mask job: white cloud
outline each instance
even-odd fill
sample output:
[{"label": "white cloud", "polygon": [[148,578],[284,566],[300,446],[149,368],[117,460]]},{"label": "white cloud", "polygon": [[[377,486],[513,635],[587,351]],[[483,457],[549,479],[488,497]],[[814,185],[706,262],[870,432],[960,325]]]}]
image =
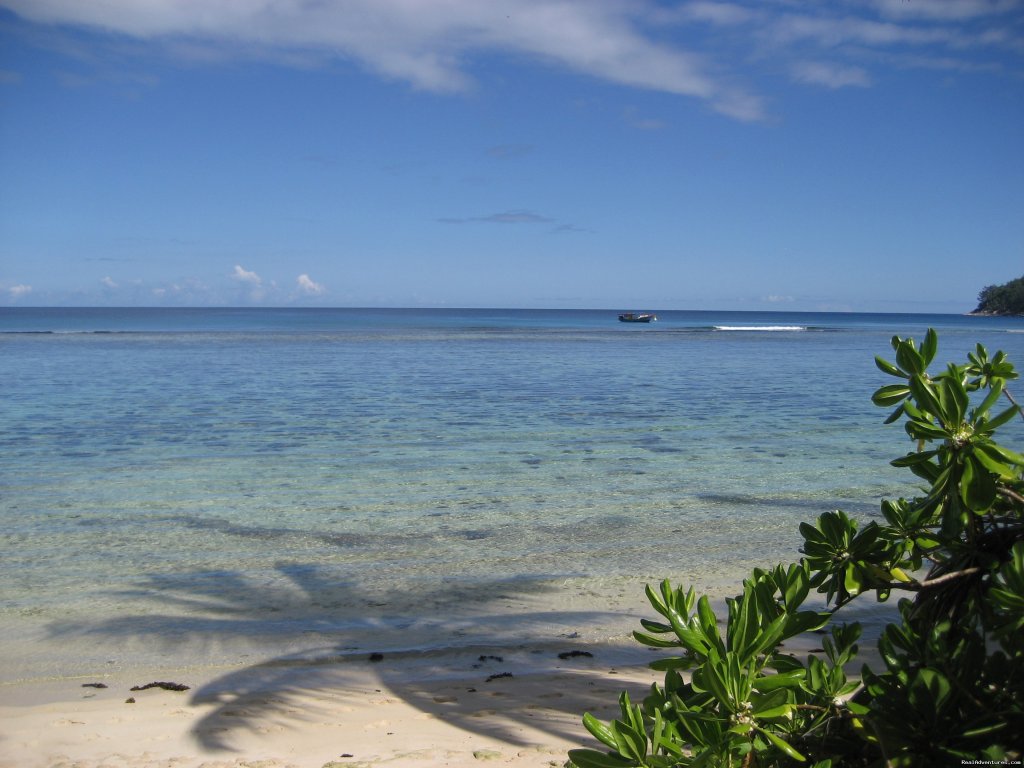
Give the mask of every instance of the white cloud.
[{"label": "white cloud", "polygon": [[635,107],[627,107],[624,112],[624,118],[628,124],[640,130],[653,131],[664,129],[666,125],[665,121],[656,118],[642,117],[639,112]]},{"label": "white cloud", "polygon": [[526,210],[512,210],[481,216],[461,218],[446,218],[438,219],[439,222],[449,224],[461,224],[478,222],[504,224],[530,224],[553,223],[554,219]]},{"label": "white cloud", "polygon": [[[257,273],[245,269],[240,265],[236,264],[231,275],[232,279],[244,286],[245,296],[249,302],[261,302],[267,297],[267,291],[263,284],[263,280]],[[272,282],[270,287],[275,288]]]},{"label": "white cloud", "polygon": [[885,16],[896,18],[918,18],[945,21],[965,20],[1014,12],[1021,9],[1022,3],[1017,0],[870,0],[870,4]]},{"label": "white cloud", "polygon": [[721,112],[742,116],[758,116],[753,96],[743,110],[737,110],[735,87],[727,94],[701,56],[643,32],[654,10],[648,3],[624,3],[617,0],[363,0],[311,3],[306,0],[205,0],[201,3],[176,0],[107,0],[99,4],[74,0],[0,0],[1,4],[29,19],[44,23],[82,24],[151,41],[164,41],[168,51],[207,49],[251,56],[253,49],[282,60],[309,62],[310,56],[349,59],[384,77],[404,81],[420,89],[438,92],[461,92],[475,85],[469,71],[473,57],[487,51],[525,56],[617,84],[699,98]]},{"label": "white cloud", "polygon": [[953,30],[935,27],[918,27],[863,18],[814,16],[793,14],[779,19],[773,23],[769,32],[777,41],[790,43],[807,42],[828,48],[849,44],[856,44],[877,47],[882,47],[901,44],[916,44],[949,43],[954,34]]},{"label": "white cloud", "polygon": [[870,77],[863,68],[851,66],[840,66],[823,62],[797,62],[793,68],[793,76],[797,81],[814,85],[819,85],[834,89],[853,86],[860,87],[868,87],[871,83]]},{"label": "white cloud", "polygon": [[100,281],[103,286],[107,288],[114,289],[118,287],[118,285],[110,276],[106,276]]},{"label": "white cloud", "polygon": [[232,276],[234,280],[259,287],[262,283],[262,278],[255,272],[246,270],[241,266],[236,264]]},{"label": "white cloud", "polygon": [[296,280],[299,292],[304,295],[309,296],[318,296],[324,294],[326,290],[324,286],[312,280],[308,274],[300,274]]},{"label": "white cloud", "polygon": [[32,286],[23,284],[19,284],[10,287],[7,289],[8,293],[12,299],[17,299],[27,295],[33,291]]},{"label": "white cloud", "polygon": [[761,15],[749,8],[734,3],[698,0],[681,6],[676,12],[680,18],[711,23],[717,25],[729,26],[747,23],[759,19]]},{"label": "white cloud", "polygon": [[[496,55],[568,70],[615,84],[694,98],[722,114],[745,122],[766,119],[765,101],[751,86],[765,71],[794,72],[799,80],[834,88],[871,85],[876,68],[915,65],[907,58],[913,49],[924,62],[943,57],[943,68],[966,72],[988,63],[985,52],[1019,57],[1024,49],[1018,22],[1024,0],[836,0],[826,3],[693,0],[668,4],[651,0],[486,0],[195,0],[0,0],[0,5],[31,20],[48,24],[80,24],[123,35],[198,65],[231,57],[268,58],[288,66],[309,67],[337,59],[418,89],[446,94],[475,88],[474,66],[479,58]],[[121,38],[119,51],[130,48]]]}]

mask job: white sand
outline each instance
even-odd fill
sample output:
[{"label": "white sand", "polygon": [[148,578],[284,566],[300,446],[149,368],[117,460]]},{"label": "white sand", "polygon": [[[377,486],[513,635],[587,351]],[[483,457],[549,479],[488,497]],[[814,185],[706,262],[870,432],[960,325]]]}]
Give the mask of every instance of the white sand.
[{"label": "white sand", "polygon": [[[414,664],[364,661],[325,665],[206,670],[201,680],[195,672],[163,672],[150,680],[119,678],[18,683],[0,687],[0,767],[11,768],[322,768],[385,766],[419,768],[481,765],[562,766],[569,748],[595,745],[579,721],[585,710],[607,719],[616,716],[618,693],[625,688],[640,698],[657,675],[642,666],[613,669],[596,655],[549,662],[523,650],[501,659],[470,657],[462,671],[431,667],[428,660]],[[131,693],[131,686],[158,680],[191,685],[187,693],[153,689]],[[104,682],[106,689],[81,687],[84,682]]]},{"label": "white sand", "polygon": [[[244,665],[217,667],[191,653],[185,642],[170,657],[173,669],[144,664],[92,677],[43,677],[0,684],[0,768],[327,768],[385,766],[396,768],[468,767],[483,764],[552,768],[563,766],[570,748],[598,745],[581,725],[582,713],[589,711],[606,720],[618,715],[617,697],[624,688],[638,701],[660,676],[645,666],[656,654],[628,638],[640,615],[652,615],[652,610],[638,611],[635,597],[630,609],[596,627],[579,626],[580,632],[565,633],[554,612],[544,633],[524,620],[520,642],[506,646],[450,648],[432,651],[388,651],[375,663],[366,652],[337,655],[309,652],[249,657]],[[866,605],[845,618],[865,621],[864,652],[894,607]],[[164,680],[190,686],[185,693],[158,689],[131,692],[131,686]],[[786,644],[799,657],[820,644],[820,638],[811,634]],[[34,649],[42,659],[54,650],[41,640]],[[574,651],[590,653],[563,659],[558,654]],[[868,651],[866,659],[878,668],[877,658]],[[106,688],[82,687],[93,682],[106,684]],[[103,665],[83,664],[83,669],[99,669]]]}]

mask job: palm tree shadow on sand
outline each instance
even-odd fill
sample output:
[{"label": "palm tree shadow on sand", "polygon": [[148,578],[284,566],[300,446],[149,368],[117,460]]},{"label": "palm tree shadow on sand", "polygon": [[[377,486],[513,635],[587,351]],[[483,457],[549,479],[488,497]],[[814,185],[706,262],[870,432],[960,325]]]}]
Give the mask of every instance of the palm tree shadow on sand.
[{"label": "palm tree shadow on sand", "polygon": [[[193,648],[208,659],[211,650],[226,649],[223,655],[237,657],[239,649],[256,648],[260,661],[222,674],[190,692],[190,703],[209,709],[192,729],[196,741],[208,751],[234,751],[233,741],[244,732],[260,733],[270,724],[286,727],[336,717],[349,706],[375,698],[396,698],[454,727],[512,745],[528,746],[536,741],[522,735],[525,729],[572,741],[587,740],[579,719],[583,712],[610,713],[622,684],[609,671],[616,666],[643,664],[650,656],[624,637],[622,646],[582,647],[573,628],[622,617],[599,611],[555,612],[530,604],[553,586],[540,580],[432,586],[384,593],[336,582],[317,566],[278,564],[272,583],[257,583],[234,571],[153,576],[124,596],[157,602],[165,613],[127,616],[90,624],[55,623],[50,629],[55,638],[90,637],[113,643],[127,639],[170,649]],[[572,675],[578,695],[567,696],[559,687],[559,677]],[[545,685],[517,685],[514,679],[543,673]],[[267,647],[285,650],[268,658]],[[496,697],[502,697],[500,710],[492,706]]]}]

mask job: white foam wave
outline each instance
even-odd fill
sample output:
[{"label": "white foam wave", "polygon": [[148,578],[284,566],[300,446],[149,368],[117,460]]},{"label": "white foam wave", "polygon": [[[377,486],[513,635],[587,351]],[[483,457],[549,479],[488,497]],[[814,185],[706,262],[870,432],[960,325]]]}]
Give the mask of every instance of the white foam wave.
[{"label": "white foam wave", "polygon": [[803,331],[807,330],[807,326],[721,326],[717,325],[713,327],[715,331],[753,331],[774,332],[785,331],[789,332],[796,331]]}]

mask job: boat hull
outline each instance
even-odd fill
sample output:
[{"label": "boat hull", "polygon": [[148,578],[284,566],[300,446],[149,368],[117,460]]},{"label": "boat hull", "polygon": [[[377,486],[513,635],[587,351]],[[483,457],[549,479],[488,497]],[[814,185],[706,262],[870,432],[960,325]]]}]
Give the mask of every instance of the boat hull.
[{"label": "boat hull", "polygon": [[657,319],[655,315],[647,313],[623,313],[618,316],[619,322],[634,323],[647,323]]}]

